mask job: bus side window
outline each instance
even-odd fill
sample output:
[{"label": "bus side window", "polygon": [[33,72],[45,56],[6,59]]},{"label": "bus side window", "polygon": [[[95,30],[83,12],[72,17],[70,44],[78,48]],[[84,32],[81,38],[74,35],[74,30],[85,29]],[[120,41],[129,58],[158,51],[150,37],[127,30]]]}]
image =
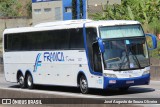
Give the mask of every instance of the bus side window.
[{"label": "bus side window", "polygon": [[[95,46],[93,46],[93,43],[96,42],[97,32],[96,34],[97,29],[95,28],[87,28],[87,35],[86,40],[87,38],[87,43],[88,53],[89,61],[91,68],[94,72],[102,72],[102,70],[98,70],[94,69],[94,67],[98,66],[94,64],[97,62],[94,62],[93,57],[94,59],[94,55],[96,55],[96,54],[92,52],[97,51],[95,50],[93,51],[93,50]],[[101,66],[101,64],[97,65],[100,66]],[[100,61],[99,63],[101,63]]]},{"label": "bus side window", "polygon": [[69,48],[72,49],[84,49],[84,42],[82,29],[77,29],[79,28],[75,29],[70,29],[68,30],[70,34],[69,37],[70,35],[70,43]]},{"label": "bus side window", "polygon": [[99,48],[97,41],[95,44],[94,42],[92,47],[93,51],[93,67],[95,72],[102,72],[101,60],[101,56]]}]

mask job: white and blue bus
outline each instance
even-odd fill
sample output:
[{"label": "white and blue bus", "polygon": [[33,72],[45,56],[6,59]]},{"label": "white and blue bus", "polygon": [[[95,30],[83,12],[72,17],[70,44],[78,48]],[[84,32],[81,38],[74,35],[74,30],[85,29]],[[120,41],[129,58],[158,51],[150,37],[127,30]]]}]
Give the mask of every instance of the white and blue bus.
[{"label": "white and blue bus", "polygon": [[3,34],[3,49],[4,69],[5,77],[6,81],[11,82],[17,82],[21,88],[27,88],[32,89],[36,85],[47,85],[62,86],[79,87],[82,93],[88,93],[90,88],[102,89],[113,88],[117,88],[121,90],[127,90],[130,86],[141,85],[145,85],[149,84],[150,78],[150,69],[149,48],[146,41],[146,36],[150,36],[153,42],[152,49],[156,48],[157,41],[155,36],[150,34],[146,34],[145,35],[140,23],[136,21],[115,20],[103,21],[81,20],[72,20],[68,21],[49,22],[36,25],[32,27],[6,29]]}]

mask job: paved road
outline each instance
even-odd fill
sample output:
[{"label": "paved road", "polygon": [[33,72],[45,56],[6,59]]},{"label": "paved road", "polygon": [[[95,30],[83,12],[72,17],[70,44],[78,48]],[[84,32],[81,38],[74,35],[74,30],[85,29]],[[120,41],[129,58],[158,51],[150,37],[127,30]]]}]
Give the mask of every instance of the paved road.
[{"label": "paved road", "polygon": [[[36,86],[36,88],[32,90],[24,89],[20,89],[16,83],[9,83],[5,81],[4,76],[3,74],[0,74],[0,89],[18,91],[22,93],[33,93],[35,98],[40,97],[35,95],[43,94],[43,97],[40,98],[52,98],[52,95],[55,99],[55,95],[60,96],[69,97],[86,98],[160,98],[160,81],[151,81],[150,85],[140,86],[131,87],[127,92],[121,92],[115,89],[116,90],[109,90],[105,91],[101,90],[91,90],[91,93],[86,95],[81,94],[79,90],[76,88],[61,87],[49,86]],[[154,105],[142,105],[142,106],[149,107]],[[154,106],[155,107],[159,107],[160,105],[155,105]]]},{"label": "paved road", "polygon": [[109,90],[105,91],[101,90],[91,90],[91,93],[87,95],[82,95],[78,89],[76,88],[61,87],[49,86],[35,86],[37,87],[33,90],[24,89],[20,89],[16,83],[9,83],[5,81],[4,76],[3,74],[0,74],[0,88],[3,88],[17,90],[29,91],[42,93],[47,93],[51,94],[54,93],[61,94],[68,96],[74,96],[88,98],[160,98],[160,81],[151,81],[150,85],[140,86],[131,87],[127,92],[120,92],[117,90]]}]

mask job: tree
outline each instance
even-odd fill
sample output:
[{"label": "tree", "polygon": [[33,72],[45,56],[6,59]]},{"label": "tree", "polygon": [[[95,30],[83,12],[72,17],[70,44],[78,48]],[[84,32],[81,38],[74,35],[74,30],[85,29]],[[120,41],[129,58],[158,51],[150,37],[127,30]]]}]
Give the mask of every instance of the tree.
[{"label": "tree", "polygon": [[157,22],[159,22],[160,24],[160,0],[122,0],[121,5],[110,5],[106,4],[106,9],[103,8],[103,14],[97,13],[93,15],[94,19],[98,20],[101,19],[107,19],[113,20],[117,19],[126,20],[136,20],[140,21],[143,25],[148,26],[152,23]]},{"label": "tree", "polygon": [[30,0],[26,5],[27,12],[27,16],[30,17],[32,16],[32,2]]},{"label": "tree", "polygon": [[18,11],[20,8],[21,7],[17,0],[0,0],[0,12],[1,16],[2,16],[8,17],[19,16]]},{"label": "tree", "polygon": [[24,0],[26,1],[22,0],[0,0],[0,16],[7,17],[15,17],[26,16],[31,17],[32,11],[32,4],[31,0]]},{"label": "tree", "polygon": [[[103,7],[103,14],[97,13],[93,15],[94,19],[99,20],[104,20],[102,19],[109,20],[107,19],[114,20],[118,20],[116,19],[125,20],[137,20],[141,22],[146,33],[149,33],[160,34],[160,0],[122,0],[121,3],[121,5],[112,5],[112,6],[107,4],[105,10]],[[157,57],[158,53],[158,51],[156,50],[154,50],[149,54],[155,57]],[[156,49],[160,50],[160,46],[160,42],[158,42],[158,45],[159,47]],[[150,41],[147,43],[150,45],[153,43]]]}]

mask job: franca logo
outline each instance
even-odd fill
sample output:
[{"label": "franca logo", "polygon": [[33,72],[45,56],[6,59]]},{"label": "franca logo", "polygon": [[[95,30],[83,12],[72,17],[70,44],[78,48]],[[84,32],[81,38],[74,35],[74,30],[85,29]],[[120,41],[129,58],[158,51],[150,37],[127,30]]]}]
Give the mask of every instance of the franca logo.
[{"label": "franca logo", "polygon": [[39,53],[36,58],[36,59],[34,67],[34,71],[32,72],[36,72],[39,66],[41,66],[42,61],[40,61],[40,59],[41,53]]},{"label": "franca logo", "polygon": [[63,62],[64,60],[64,56],[63,52],[44,52],[44,56],[43,54],[44,58],[44,62]]},{"label": "franca logo", "polygon": [[33,72],[36,72],[38,69],[38,67],[42,66],[42,60],[45,64],[45,62],[64,62],[65,60],[64,61],[64,56],[63,52],[44,52],[42,57],[41,58],[42,53],[40,53],[37,55],[35,63]]}]

